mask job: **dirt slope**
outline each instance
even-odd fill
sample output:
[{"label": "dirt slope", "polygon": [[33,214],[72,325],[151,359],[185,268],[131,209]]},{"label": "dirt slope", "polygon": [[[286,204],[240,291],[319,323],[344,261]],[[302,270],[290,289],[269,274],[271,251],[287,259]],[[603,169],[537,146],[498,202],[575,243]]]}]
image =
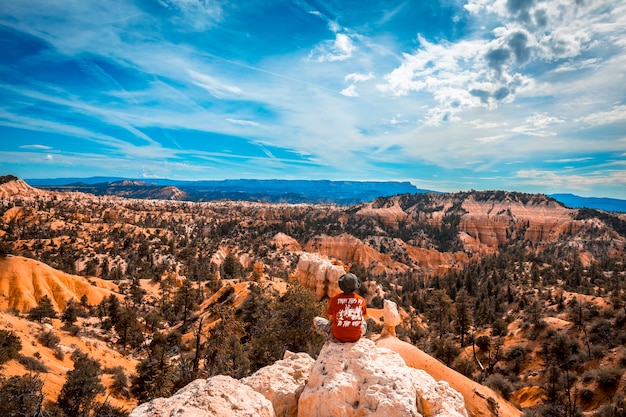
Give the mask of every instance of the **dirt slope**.
[{"label": "dirt slope", "polygon": [[65,273],[33,259],[10,255],[6,257],[0,257],[0,310],[14,309],[24,312],[37,305],[40,299],[45,295],[49,297],[57,312],[61,312],[65,307],[68,300],[73,299],[77,301],[85,294],[90,305],[96,305],[104,298],[117,291],[117,286],[111,282],[95,278],[88,278]]}]

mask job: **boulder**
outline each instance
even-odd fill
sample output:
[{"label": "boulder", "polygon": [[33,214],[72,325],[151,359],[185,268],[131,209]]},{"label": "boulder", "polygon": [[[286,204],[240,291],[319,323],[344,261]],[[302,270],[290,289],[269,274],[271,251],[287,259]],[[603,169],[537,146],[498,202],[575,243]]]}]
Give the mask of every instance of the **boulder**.
[{"label": "boulder", "polygon": [[242,382],[263,395],[273,404],[274,410],[277,417],[296,417],[298,414],[298,401],[301,394],[309,377],[309,373],[315,361],[312,357],[305,353],[294,353],[287,351],[283,359],[276,362],[259,370],[251,376],[243,379]]},{"label": "boulder", "polygon": [[262,417],[275,417],[272,403],[261,394],[239,381],[228,376],[219,375],[206,380],[199,379],[192,382],[177,392],[171,398],[158,398],[140,405],[131,412],[129,417]]},{"label": "boulder", "polygon": [[385,348],[378,348],[371,340],[363,338],[355,343],[340,343],[326,342],[310,373],[309,380],[299,399],[298,408],[298,417],[329,417],[333,416],[354,417],[406,417],[410,416],[439,417],[468,417],[463,397],[446,383],[436,381],[424,371],[408,367],[404,361],[397,353]]}]

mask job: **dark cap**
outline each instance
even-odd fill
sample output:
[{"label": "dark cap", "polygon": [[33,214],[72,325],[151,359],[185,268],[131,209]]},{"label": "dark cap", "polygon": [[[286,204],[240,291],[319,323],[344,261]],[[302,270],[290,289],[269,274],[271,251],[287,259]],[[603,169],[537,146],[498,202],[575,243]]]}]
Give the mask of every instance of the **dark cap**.
[{"label": "dark cap", "polygon": [[341,290],[345,293],[353,293],[359,288],[361,284],[359,279],[356,275],[351,273],[348,273],[341,276],[338,281],[338,285]]}]

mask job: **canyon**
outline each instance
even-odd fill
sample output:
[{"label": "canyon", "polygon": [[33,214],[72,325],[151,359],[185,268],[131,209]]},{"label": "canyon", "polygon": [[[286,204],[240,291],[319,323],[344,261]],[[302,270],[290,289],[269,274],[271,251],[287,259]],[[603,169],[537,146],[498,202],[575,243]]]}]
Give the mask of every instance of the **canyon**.
[{"label": "canyon", "polygon": [[[460,396],[469,415],[519,415],[519,410],[553,403],[544,387],[548,358],[547,348],[535,339],[561,337],[579,341],[577,379],[569,389],[581,393],[565,405],[591,412],[615,405],[626,384],[623,378],[605,386],[602,371],[621,368],[626,354],[619,342],[623,334],[622,318],[626,221],[625,214],[567,207],[546,196],[500,191],[478,191],[450,194],[400,194],[354,205],[265,203],[245,201],[197,202],[128,198],[36,189],[16,178],[0,185],[0,235],[4,256],[0,256],[0,304],[4,329],[12,330],[22,338],[24,355],[39,354],[52,375],[43,387],[48,399],[54,402],[72,361],[66,357],[60,360],[40,345],[35,335],[46,327],[62,337],[61,346],[68,353],[79,348],[114,368],[113,357],[131,376],[140,362],[146,360],[151,333],[143,317],[162,303],[164,282],[172,282],[174,293],[189,284],[203,294],[194,310],[164,328],[181,331],[184,348],[193,351],[194,343],[210,344],[212,329],[220,324],[216,308],[233,308],[236,315],[244,314],[259,287],[281,300],[296,282],[311,293],[318,304],[338,293],[337,278],[348,270],[361,276],[374,330],[352,356],[337,347],[317,344],[319,351],[282,354],[272,363],[283,370],[264,377],[269,380],[294,371],[282,361],[295,361],[300,377],[308,382],[317,362],[331,363],[347,356],[351,359],[341,365],[361,370],[355,380],[379,373],[358,358],[382,356],[385,362],[427,371],[436,385],[444,381]],[[135,348],[120,345],[117,331],[102,332],[97,318],[78,318],[78,337],[68,333],[58,318],[37,325],[24,317],[46,295],[60,314],[72,298],[94,308],[112,295],[136,311],[147,342]],[[243,395],[245,379],[207,376],[175,396],[141,405],[133,398],[111,400],[116,405],[141,416],[145,409],[173,410],[173,404],[187,404],[215,383]],[[292,404],[314,397],[315,387],[300,380],[283,396],[292,400],[260,399],[270,415],[306,415]],[[471,324],[472,341],[489,340],[490,346],[464,343],[461,334],[453,331],[460,321],[458,290],[468,288],[475,322]],[[450,328],[437,323],[431,300],[443,287],[451,299]],[[393,400],[426,417],[439,413],[423,399],[409,405],[405,395]],[[392,299],[398,306],[393,330],[382,308]],[[492,380],[493,391],[483,384],[511,371],[510,392]],[[12,360],[5,365],[6,375],[19,375],[27,371],[22,364]],[[133,305],[129,288],[136,283],[145,293],[142,304]],[[603,338],[601,325],[608,323],[616,330],[615,343]],[[356,388],[342,388],[341,397],[368,397]],[[378,399],[396,395],[374,387]],[[447,357],[441,346],[455,347],[456,356]],[[426,383],[404,382],[403,392]],[[413,370],[395,370],[413,382]],[[444,412],[464,415],[457,405]],[[244,378],[260,378],[260,369]],[[173,354],[170,360],[179,361],[183,356]],[[319,392],[317,398],[327,398],[329,393]],[[107,390],[112,378],[105,374]],[[318,379],[318,386],[331,382]],[[572,315],[579,309],[581,320]]]}]

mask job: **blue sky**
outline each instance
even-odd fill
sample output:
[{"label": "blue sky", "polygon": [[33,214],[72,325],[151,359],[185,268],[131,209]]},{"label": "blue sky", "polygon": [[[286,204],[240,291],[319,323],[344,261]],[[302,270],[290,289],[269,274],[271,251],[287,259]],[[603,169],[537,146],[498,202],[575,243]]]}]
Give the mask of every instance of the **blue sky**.
[{"label": "blue sky", "polygon": [[0,16],[0,175],[13,174],[23,178],[114,176],[137,178],[206,179],[255,178],[408,181],[421,188],[445,191],[497,189],[545,193],[569,192],[584,196],[626,198],[626,3],[620,0],[479,0],[457,1],[250,0],[237,2],[202,0],[23,0],[1,3]]}]

